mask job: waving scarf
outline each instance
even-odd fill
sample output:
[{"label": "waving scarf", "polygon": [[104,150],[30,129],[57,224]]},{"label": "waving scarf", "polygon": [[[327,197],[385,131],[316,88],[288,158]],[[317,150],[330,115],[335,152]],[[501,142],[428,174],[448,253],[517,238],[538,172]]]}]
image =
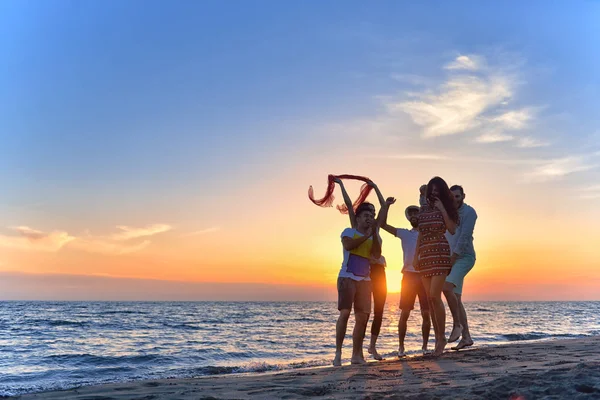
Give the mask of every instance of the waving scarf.
[{"label": "waving scarf", "polygon": [[[371,180],[366,177],[346,174],[340,175],[330,175],[328,177],[328,184],[325,195],[322,199],[316,200],[314,197],[314,193],[312,185],[309,187],[308,194],[310,200],[315,204],[322,207],[331,207],[335,198],[333,194],[335,187],[334,179],[338,178],[343,180],[348,179],[357,180],[365,182],[361,187],[359,196],[353,204],[353,210],[356,210],[357,207],[366,200],[372,189],[373,188],[365,183]],[[335,206],[343,214],[347,214],[348,210],[345,204]]]}]

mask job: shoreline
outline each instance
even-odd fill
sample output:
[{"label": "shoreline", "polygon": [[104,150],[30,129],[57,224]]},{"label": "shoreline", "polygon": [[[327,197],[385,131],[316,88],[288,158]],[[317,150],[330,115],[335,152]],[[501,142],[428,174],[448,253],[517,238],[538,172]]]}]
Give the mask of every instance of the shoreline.
[{"label": "shoreline", "polygon": [[86,386],[68,390],[27,394],[10,398],[28,400],[84,399],[109,400],[140,399],[241,399],[318,398],[334,399],[357,398],[389,398],[424,399],[445,398],[468,399],[507,399],[511,398],[530,399],[541,398],[600,399],[600,335],[586,338],[551,340],[474,348],[458,352],[449,351],[437,359],[425,356],[414,356],[404,360],[390,359],[361,366],[347,365],[340,367],[308,367],[293,370],[206,376],[195,378],[152,380]]}]

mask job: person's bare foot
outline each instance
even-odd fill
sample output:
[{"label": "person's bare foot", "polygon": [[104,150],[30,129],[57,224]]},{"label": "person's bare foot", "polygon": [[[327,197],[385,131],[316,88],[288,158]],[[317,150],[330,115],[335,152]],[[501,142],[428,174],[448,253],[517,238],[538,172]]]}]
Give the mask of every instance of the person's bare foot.
[{"label": "person's bare foot", "polygon": [[443,340],[436,340],[435,349],[433,353],[432,352],[432,356],[437,357],[441,356],[443,354],[445,347],[447,344],[448,343],[446,339],[444,337]]},{"label": "person's bare foot", "polygon": [[458,340],[462,334],[463,327],[461,325],[457,325],[459,326],[454,327],[449,338],[448,339],[448,343],[450,343],[454,342]]},{"label": "person's bare foot", "polygon": [[383,358],[377,351],[375,347],[369,347],[368,349],[368,353],[372,355],[375,360],[382,360]]},{"label": "person's bare foot", "polygon": [[432,353],[432,352],[430,349],[429,351],[427,347],[423,347],[422,350],[422,354],[424,355],[428,355]]},{"label": "person's bare foot", "polygon": [[341,352],[336,352],[335,358],[334,358],[333,362],[333,366],[340,366],[342,365],[341,360]]},{"label": "person's bare foot", "polygon": [[467,339],[465,340],[464,338],[457,344],[458,345],[451,348],[453,350],[460,350],[466,347],[469,347],[473,345],[474,343],[472,339]]},{"label": "person's bare foot", "polygon": [[351,359],[351,364],[357,365],[366,364],[367,364],[367,361],[363,358],[365,357],[359,357],[353,356]]},{"label": "person's bare foot", "polygon": [[401,358],[406,356],[405,350],[403,346],[399,346],[398,353],[397,357]]}]

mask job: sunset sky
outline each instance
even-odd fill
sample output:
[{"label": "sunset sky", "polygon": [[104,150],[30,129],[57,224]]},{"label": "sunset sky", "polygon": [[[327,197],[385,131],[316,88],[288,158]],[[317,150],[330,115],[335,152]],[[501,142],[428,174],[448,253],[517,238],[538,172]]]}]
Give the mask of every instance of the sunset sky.
[{"label": "sunset sky", "polygon": [[[436,175],[465,187],[466,200],[480,215],[474,232],[478,260],[464,287],[465,300],[600,300],[600,1],[413,2],[161,1],[0,1],[0,185],[0,299],[291,300],[336,299],[335,283],[342,259],[340,236],[349,219],[333,208],[318,208],[307,199],[308,186],[313,185],[317,197],[324,195],[328,173],[368,175],[386,195],[398,198],[388,220],[394,226],[409,227],[402,210],[418,201],[418,187]],[[390,290],[399,291],[403,256],[399,240],[382,232]],[[348,183],[352,196],[358,195],[359,184]]]}]

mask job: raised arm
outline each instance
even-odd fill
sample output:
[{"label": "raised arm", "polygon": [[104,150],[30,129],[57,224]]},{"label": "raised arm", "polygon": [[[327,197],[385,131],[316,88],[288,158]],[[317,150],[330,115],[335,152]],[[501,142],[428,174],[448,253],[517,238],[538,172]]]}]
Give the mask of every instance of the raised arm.
[{"label": "raised arm", "polygon": [[350,219],[351,226],[352,228],[356,228],[357,227],[356,216],[354,212],[352,200],[350,198],[343,184],[342,180],[338,178],[334,178],[334,182],[337,183],[340,187],[344,201],[345,204],[348,210],[348,214]]},{"label": "raised arm", "polygon": [[381,218],[381,228],[393,235],[396,236],[397,232],[397,228],[396,228],[392,226],[387,223],[387,219],[389,210],[389,207],[396,202],[396,199],[392,197],[388,197],[385,202],[385,207],[381,210],[380,214]]},{"label": "raised arm", "polygon": [[368,181],[367,184],[372,187],[375,191],[377,195],[380,205],[380,212],[377,218],[378,226],[381,221],[380,217],[383,210],[386,205],[386,201],[378,187],[373,181]]},{"label": "raised arm", "polygon": [[457,225],[453,220],[451,220],[443,204],[439,198],[436,198],[435,201],[434,206],[442,213],[446,227],[447,230],[453,235],[454,235],[456,231]]}]

